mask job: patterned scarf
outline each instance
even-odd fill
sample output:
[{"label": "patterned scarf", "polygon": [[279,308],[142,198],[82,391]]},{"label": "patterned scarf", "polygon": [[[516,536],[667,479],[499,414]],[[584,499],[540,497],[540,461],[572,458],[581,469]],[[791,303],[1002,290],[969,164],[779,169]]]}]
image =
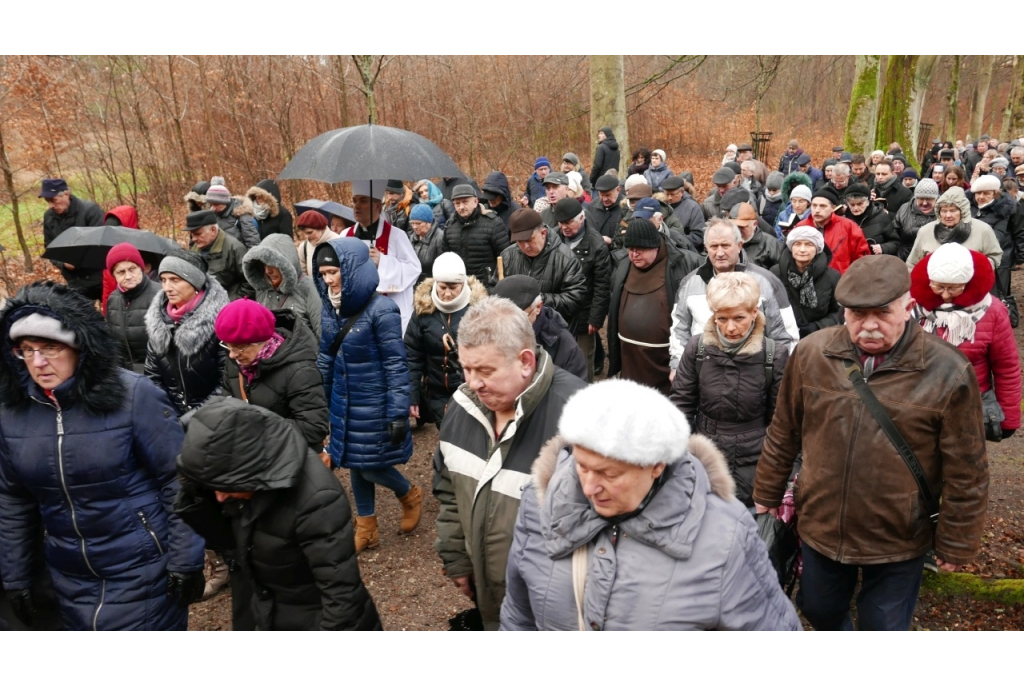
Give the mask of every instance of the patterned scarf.
[{"label": "patterned scarf", "polygon": [[788,270],[787,277],[789,283],[799,294],[799,302],[802,307],[810,309],[816,308],[818,304],[817,296],[813,280],[811,265],[808,265],[801,274],[796,270]]},{"label": "patterned scarf", "polygon": [[992,301],[991,295],[987,294],[979,303],[966,307],[959,307],[953,304],[943,304],[935,310],[928,310],[918,307],[918,318],[925,332],[934,333],[954,346],[958,346],[964,342],[973,342],[976,334],[976,324],[984,316]]},{"label": "patterned scarf", "polygon": [[267,343],[256,356],[251,364],[244,366],[239,366],[240,371],[243,375],[248,383],[252,382],[256,374],[259,362],[270,358],[280,347],[283,343],[284,339],[279,333],[275,332]]},{"label": "patterned scarf", "polygon": [[177,307],[173,305],[168,301],[166,308],[167,313],[174,323],[180,323],[183,318],[189,313],[198,307],[205,295],[205,291],[201,291],[189,301]]}]

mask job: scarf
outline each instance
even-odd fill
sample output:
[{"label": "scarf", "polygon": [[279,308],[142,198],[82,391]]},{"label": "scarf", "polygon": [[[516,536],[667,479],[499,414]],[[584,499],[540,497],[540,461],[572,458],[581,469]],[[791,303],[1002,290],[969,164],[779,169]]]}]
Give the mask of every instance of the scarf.
[{"label": "scarf", "polygon": [[715,325],[715,331],[721,350],[729,356],[735,356],[739,351],[749,340],[756,326],[756,319],[746,334],[739,340],[735,342],[730,341],[723,336],[717,325]]},{"label": "scarf", "polygon": [[799,294],[799,303],[801,307],[812,309],[816,308],[818,304],[816,291],[814,287],[811,265],[809,264],[802,273],[796,270],[794,263],[794,269],[788,271],[787,276],[788,282]]},{"label": "scarf", "polygon": [[175,324],[180,323],[183,318],[198,307],[205,295],[205,291],[200,291],[193,299],[177,308],[168,301],[166,309],[167,314]]},{"label": "scarf", "polygon": [[254,215],[257,220],[262,221],[266,219],[269,215],[270,211],[270,207],[261,203],[253,202],[254,210]]},{"label": "scarf", "polygon": [[883,191],[887,191],[893,186],[897,179],[895,175],[885,182],[880,183],[876,181],[876,189],[880,192],[876,193],[880,196]]},{"label": "scarf", "polygon": [[440,299],[437,293],[437,282],[435,279],[431,292],[431,297],[434,304],[437,309],[444,313],[449,314],[459,311],[464,308],[469,304],[470,296],[470,288],[468,282],[464,279],[462,291],[451,302],[446,302]]},{"label": "scarf", "polygon": [[952,242],[964,244],[971,234],[971,224],[969,220],[967,221],[962,221],[952,228],[946,226],[940,222],[937,223],[934,230],[935,239],[941,244],[946,244]]},{"label": "scarf", "polygon": [[342,294],[341,291],[336,293],[328,287],[328,295],[331,303],[336,313],[340,313],[340,310]]},{"label": "scarf", "polygon": [[[927,310],[919,307],[918,317],[925,332],[934,333],[954,346],[958,346],[964,342],[973,342],[976,334],[976,324],[985,314],[992,302],[991,294],[987,294],[981,301],[973,305],[965,307],[959,307],[953,304],[944,304],[935,310]],[[945,331],[939,333],[940,328]]]},{"label": "scarf", "polygon": [[240,371],[245,378],[247,383],[251,383],[255,377],[259,362],[268,359],[280,348],[284,341],[284,339],[279,333],[275,332],[267,343],[256,356],[251,364],[243,366],[239,366]]},{"label": "scarf", "polygon": [[428,198],[425,202],[432,208],[437,206],[443,201],[443,192],[431,181],[427,180],[426,182],[428,189]]}]

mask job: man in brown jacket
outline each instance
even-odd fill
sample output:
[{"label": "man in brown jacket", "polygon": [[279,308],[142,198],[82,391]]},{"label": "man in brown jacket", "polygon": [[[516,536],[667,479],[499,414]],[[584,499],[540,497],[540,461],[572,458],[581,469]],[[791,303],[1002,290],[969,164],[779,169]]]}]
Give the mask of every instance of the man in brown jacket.
[{"label": "man in brown jacket", "polygon": [[[758,513],[774,511],[781,502],[796,455],[803,451],[803,467],[797,484],[796,501],[804,563],[798,605],[815,629],[853,629],[849,608],[859,570],[864,574],[857,604],[861,630],[907,630],[913,617],[926,553],[934,549],[938,568],[952,572],[973,559],[979,548],[988,497],[988,469],[980,395],[972,365],[958,350],[927,334],[909,318],[914,304],[904,262],[891,255],[878,255],[856,261],[839,282],[835,296],[845,308],[846,326],[827,328],[802,339],[789,359],[757,471],[753,496]],[[942,500],[934,533],[925,501],[908,467],[855,390],[844,366],[847,360],[861,370],[870,388],[916,455],[932,492]]]}]

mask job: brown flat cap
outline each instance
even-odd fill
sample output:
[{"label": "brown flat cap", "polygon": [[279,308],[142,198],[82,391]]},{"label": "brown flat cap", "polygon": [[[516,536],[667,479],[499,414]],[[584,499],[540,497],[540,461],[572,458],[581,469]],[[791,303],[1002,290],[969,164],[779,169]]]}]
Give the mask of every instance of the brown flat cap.
[{"label": "brown flat cap", "polygon": [[902,296],[910,290],[911,283],[910,274],[905,262],[892,255],[872,255],[863,257],[854,262],[842,276],[836,288],[836,299],[842,306],[855,309],[868,309],[885,307]]},{"label": "brown flat cap", "polygon": [[534,210],[529,208],[521,208],[512,213],[509,219],[509,227],[512,241],[516,242],[530,240],[534,231],[542,226],[543,220],[540,214]]},{"label": "brown flat cap", "polygon": [[630,187],[626,194],[628,199],[644,199],[642,198],[652,197],[652,190],[649,184],[643,183],[638,183]]}]

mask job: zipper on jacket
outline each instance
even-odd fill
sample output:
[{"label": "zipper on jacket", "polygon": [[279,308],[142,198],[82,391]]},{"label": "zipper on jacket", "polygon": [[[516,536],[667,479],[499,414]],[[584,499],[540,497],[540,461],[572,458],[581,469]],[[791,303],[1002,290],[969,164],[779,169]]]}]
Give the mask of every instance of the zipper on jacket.
[{"label": "zipper on jacket", "polygon": [[58,448],[58,463],[62,489],[67,500],[74,530],[79,537],[81,552],[86,565],[94,576],[100,577],[93,567],[88,559],[84,537],[81,533],[77,523],[77,517],[75,508],[66,483],[64,467],[62,447],[64,432],[62,416],[62,411],[58,404],[56,408],[57,412]]},{"label": "zipper on jacket", "polygon": [[163,555],[164,551],[160,542],[159,541],[157,536],[148,523],[148,522],[142,511],[137,511],[137,515],[141,521],[145,529],[154,541],[161,555]]},{"label": "zipper on jacket", "polygon": [[92,627],[94,631],[98,631],[98,620],[99,614],[104,605],[105,599],[106,582],[103,579],[101,586],[101,595],[99,603],[95,611],[92,623]]}]

